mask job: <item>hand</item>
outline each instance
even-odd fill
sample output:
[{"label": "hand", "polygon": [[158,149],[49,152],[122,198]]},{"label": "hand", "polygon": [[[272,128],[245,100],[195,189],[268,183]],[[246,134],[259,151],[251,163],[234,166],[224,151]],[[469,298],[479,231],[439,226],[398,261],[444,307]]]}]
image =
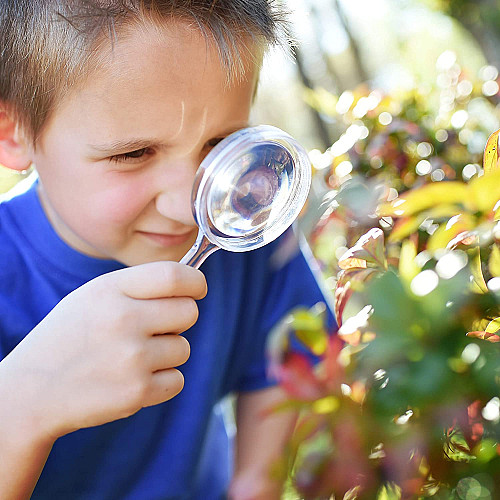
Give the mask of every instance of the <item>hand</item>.
[{"label": "hand", "polygon": [[198,310],[195,300],[203,298],[206,293],[206,282],[201,272],[175,262],[157,262],[129,268],[101,276],[79,288],[62,300],[47,316],[12,352],[1,364],[0,379],[11,388],[9,402],[13,412],[36,423],[42,433],[46,433],[55,439],[76,429],[98,425],[128,416],[142,408],[169,400],[183,390],[184,376],[174,368],[184,363],[189,357],[190,349],[188,341],[178,334],[190,328],[197,320]]}]

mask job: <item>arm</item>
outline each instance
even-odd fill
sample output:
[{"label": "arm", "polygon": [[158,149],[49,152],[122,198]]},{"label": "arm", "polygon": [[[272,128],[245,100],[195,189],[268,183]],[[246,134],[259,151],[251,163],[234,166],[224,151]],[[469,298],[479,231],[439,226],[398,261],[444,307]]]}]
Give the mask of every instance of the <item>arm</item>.
[{"label": "arm", "polygon": [[229,500],[273,500],[281,498],[282,484],[270,476],[272,464],[281,457],[284,447],[294,428],[297,417],[296,412],[283,412],[263,416],[263,413],[284,399],[284,393],[278,386],[257,391],[246,393],[241,393],[238,398],[236,419],[237,423],[236,455],[235,460],[235,473],[229,489]]},{"label": "arm", "polygon": [[3,500],[22,500],[30,498],[35,485],[42,470],[55,440],[44,432],[28,404],[29,398],[28,394],[22,394],[19,390],[22,385],[21,381],[13,378],[8,359],[0,363],[0,495]]}]

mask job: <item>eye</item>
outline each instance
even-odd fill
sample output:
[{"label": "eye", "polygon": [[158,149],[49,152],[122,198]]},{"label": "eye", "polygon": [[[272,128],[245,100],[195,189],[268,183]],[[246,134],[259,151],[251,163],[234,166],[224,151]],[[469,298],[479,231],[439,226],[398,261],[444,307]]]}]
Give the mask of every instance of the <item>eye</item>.
[{"label": "eye", "polygon": [[214,147],[224,139],[226,137],[216,137],[218,138],[214,138],[207,141],[205,147],[212,148]]},{"label": "eye", "polygon": [[148,147],[144,147],[133,151],[121,154],[115,155],[110,157],[109,160],[115,162],[127,162],[132,163],[132,162],[144,159],[144,157],[152,155],[154,153],[153,149]]}]

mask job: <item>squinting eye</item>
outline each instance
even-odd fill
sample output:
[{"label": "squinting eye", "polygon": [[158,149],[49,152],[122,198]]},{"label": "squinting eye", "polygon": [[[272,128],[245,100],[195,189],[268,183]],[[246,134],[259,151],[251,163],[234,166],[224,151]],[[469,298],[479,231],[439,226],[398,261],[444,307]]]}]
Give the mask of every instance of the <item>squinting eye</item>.
[{"label": "squinting eye", "polygon": [[125,156],[132,158],[138,158],[143,156],[146,152],[146,148],[141,148],[141,149],[133,151],[129,153],[125,153]]},{"label": "squinting eye", "polygon": [[150,148],[146,147],[140,149],[110,157],[110,160],[116,162],[124,162],[131,161],[141,159],[146,155],[150,155],[154,152]]},{"label": "squinting eye", "polygon": [[223,137],[217,137],[219,138],[214,138],[207,141],[206,146],[207,147],[212,148],[214,147],[225,138]]}]

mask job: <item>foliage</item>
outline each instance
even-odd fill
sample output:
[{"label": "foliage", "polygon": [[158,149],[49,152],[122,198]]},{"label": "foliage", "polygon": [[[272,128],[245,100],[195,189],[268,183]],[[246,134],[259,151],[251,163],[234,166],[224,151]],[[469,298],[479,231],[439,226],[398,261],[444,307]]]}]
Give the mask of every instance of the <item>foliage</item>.
[{"label": "foliage", "polygon": [[[335,312],[339,327],[333,336],[325,330],[324,311],[318,306],[308,311],[299,309],[275,328],[270,351],[274,369],[289,397],[278,409],[298,408],[302,415],[279,470],[285,475],[291,462],[293,486],[303,498],[369,499],[420,498],[492,499],[500,497],[500,319],[500,166],[498,158],[498,132],[492,135],[484,152],[484,166],[480,164],[488,123],[498,127],[497,95],[483,95],[484,82],[470,82],[454,63],[443,72],[449,76],[433,107],[431,93],[412,92],[399,96],[385,96],[365,89],[337,98],[324,94],[309,97],[324,110],[343,115],[347,131],[327,152],[311,154],[317,165],[316,178],[324,179],[328,187],[323,198],[323,215],[310,240],[330,283],[335,280]],[[288,349],[293,333],[320,361],[314,364],[310,356]],[[482,110],[474,117],[475,106]]]}]

